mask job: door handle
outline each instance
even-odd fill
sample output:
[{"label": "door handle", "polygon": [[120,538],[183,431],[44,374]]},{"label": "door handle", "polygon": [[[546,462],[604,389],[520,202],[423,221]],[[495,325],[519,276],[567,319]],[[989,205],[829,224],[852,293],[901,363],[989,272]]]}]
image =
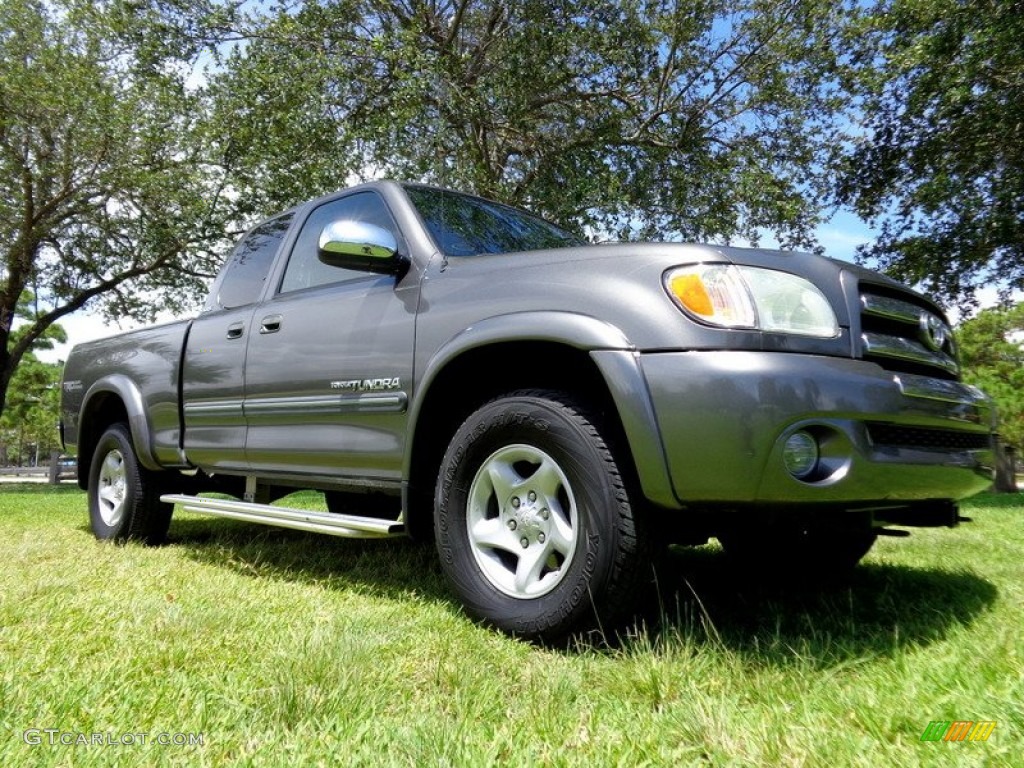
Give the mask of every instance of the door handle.
[{"label": "door handle", "polygon": [[237,339],[242,337],[244,332],[244,324],[241,322],[236,322],[228,326],[226,335],[228,339]]},{"label": "door handle", "polygon": [[279,314],[265,316],[261,321],[260,334],[267,334],[274,333],[280,330],[282,318],[283,317]]}]

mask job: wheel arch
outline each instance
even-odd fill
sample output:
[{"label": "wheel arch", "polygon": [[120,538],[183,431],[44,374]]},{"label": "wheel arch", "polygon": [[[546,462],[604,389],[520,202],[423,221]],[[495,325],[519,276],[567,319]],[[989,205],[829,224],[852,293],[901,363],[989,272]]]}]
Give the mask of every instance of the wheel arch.
[{"label": "wheel arch", "polygon": [[161,469],[152,452],[151,431],[142,396],[136,385],[127,377],[121,374],[113,374],[100,379],[91,386],[83,399],[79,414],[78,465],[78,486],[83,489],[87,487],[92,454],[101,435],[111,424],[121,421],[128,424],[137,458],[146,469],[155,470]]},{"label": "wheel arch", "polygon": [[[658,429],[635,349],[621,330],[599,319],[574,313],[553,311],[508,314],[491,318],[464,330],[439,349],[427,363],[410,408],[408,445],[403,466],[403,503],[408,531],[415,539],[432,536],[433,492],[444,451],[456,430],[471,413],[486,402],[506,392],[529,388],[556,389],[577,397],[606,416],[614,433],[612,437],[649,500],[668,506],[676,506]],[[512,358],[518,362],[515,366],[502,365]]]}]

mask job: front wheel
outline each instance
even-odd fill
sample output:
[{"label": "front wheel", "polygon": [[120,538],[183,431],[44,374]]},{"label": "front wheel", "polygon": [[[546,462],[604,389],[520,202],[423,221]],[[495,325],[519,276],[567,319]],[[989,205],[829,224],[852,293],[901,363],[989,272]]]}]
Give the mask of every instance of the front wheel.
[{"label": "front wheel", "polygon": [[479,408],[456,432],[443,459],[435,500],[435,532],[443,568],[470,615],[518,636],[556,642],[576,633],[611,627],[629,612],[643,578],[640,563],[644,542],[637,529],[634,509],[618,466],[594,419],[580,406],[557,392],[527,391],[506,395]]},{"label": "front wheel", "polygon": [[139,463],[128,427],[120,422],[108,428],[100,438],[93,453],[88,482],[88,497],[91,528],[97,539],[114,541],[139,540],[156,545],[165,539],[174,506],[158,501],[161,492],[158,474],[146,469]]}]

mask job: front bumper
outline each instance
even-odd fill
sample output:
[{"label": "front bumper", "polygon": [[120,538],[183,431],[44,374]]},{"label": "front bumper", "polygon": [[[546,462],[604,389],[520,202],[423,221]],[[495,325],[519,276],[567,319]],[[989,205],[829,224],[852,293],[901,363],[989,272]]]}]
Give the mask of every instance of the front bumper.
[{"label": "front bumper", "polygon": [[[639,356],[659,429],[673,491],[679,503],[800,503],[865,505],[940,499],[957,500],[986,489],[993,479],[992,412],[989,400],[975,388],[955,382],[895,373],[865,361],[802,354],[769,352],[703,351],[646,353]],[[820,470],[802,481],[788,473],[781,457],[785,440],[797,430],[806,430],[818,440],[821,453]]]}]

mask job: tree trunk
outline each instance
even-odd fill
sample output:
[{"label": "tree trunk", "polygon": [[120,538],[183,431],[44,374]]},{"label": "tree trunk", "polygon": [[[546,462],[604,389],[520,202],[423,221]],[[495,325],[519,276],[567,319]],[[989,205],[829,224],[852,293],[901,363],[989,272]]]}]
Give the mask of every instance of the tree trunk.
[{"label": "tree trunk", "polygon": [[1010,446],[1004,446],[998,443],[996,453],[996,465],[994,491],[1002,493],[1015,493],[1019,491],[1016,481],[1016,460],[1014,448]]},{"label": "tree trunk", "polygon": [[10,356],[6,348],[7,339],[10,335],[5,333],[0,328],[0,343],[4,343],[4,347],[0,348],[0,415],[2,417],[6,403],[6,398],[13,372],[13,366],[10,365]]}]

